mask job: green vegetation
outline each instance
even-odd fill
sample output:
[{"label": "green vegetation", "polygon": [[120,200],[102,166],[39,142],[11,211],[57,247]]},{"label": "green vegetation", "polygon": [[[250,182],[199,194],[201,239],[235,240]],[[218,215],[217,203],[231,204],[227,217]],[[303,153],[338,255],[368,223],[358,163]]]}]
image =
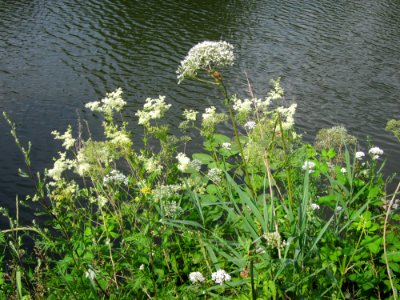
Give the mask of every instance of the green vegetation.
[{"label": "green vegetation", "polygon": [[[188,109],[183,112],[184,120],[180,125],[181,135],[174,136],[162,118],[170,108],[163,97],[146,99],[143,109],[137,112],[138,123],[144,130],[142,149],[135,151],[134,140],[119,112],[125,105],[120,88],[100,101],[88,103],[87,108],[103,116],[104,140],[96,140],[81,129],[74,135],[70,126],[65,133],[53,132],[54,137],[62,141],[63,150],[54,162],[54,167],[41,174],[32,174],[30,170],[29,148],[25,149],[18,140],[15,126],[5,114],[28,167],[19,174],[32,178],[36,185],[36,194],[17,202],[17,216],[12,216],[3,208],[2,213],[9,218],[10,228],[1,232],[2,274],[0,278],[0,294],[7,299],[332,299],[397,299],[400,286],[400,245],[398,203],[399,185],[394,193],[387,195],[380,158],[384,151],[372,146],[367,153],[359,151],[355,139],[342,128],[334,128],[336,141],[324,142],[324,135],[332,138],[332,131],[326,130],[319,135],[317,148],[303,142],[294,129],[295,104],[285,107],[280,105],[284,96],[279,80],[273,81],[267,97],[243,99],[228,94],[221,68],[231,65],[234,59],[232,46],[223,42],[205,42],[193,47],[178,69],[178,81],[191,80],[213,85],[220,90],[226,109],[226,114],[211,106],[199,117],[196,111]],[[185,150],[192,131],[198,131],[203,138],[203,150],[190,155]],[[27,225],[19,222],[18,205],[27,206],[41,221]],[[232,125],[232,137],[218,133],[219,124],[229,121]]]}]

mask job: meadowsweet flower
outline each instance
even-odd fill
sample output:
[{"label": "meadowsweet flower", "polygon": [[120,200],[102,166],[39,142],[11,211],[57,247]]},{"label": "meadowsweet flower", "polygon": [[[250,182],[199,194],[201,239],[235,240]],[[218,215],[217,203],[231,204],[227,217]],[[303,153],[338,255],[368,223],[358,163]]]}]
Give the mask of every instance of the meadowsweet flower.
[{"label": "meadowsweet flower", "polygon": [[212,279],[215,283],[220,284],[221,284],[226,281],[230,281],[231,280],[231,276],[225,271],[221,269],[220,269],[216,272],[212,273]]},{"label": "meadowsweet flower", "polygon": [[344,167],[342,167],[340,171],[343,175],[344,174],[347,172],[347,169]]},{"label": "meadowsweet flower", "polygon": [[355,155],[356,159],[361,160],[362,160],[365,155],[365,153],[361,151],[359,151],[355,153]]},{"label": "meadowsweet flower", "polygon": [[255,128],[256,124],[254,121],[248,121],[248,122],[244,124],[244,128],[248,130],[251,130]]},{"label": "meadowsweet flower", "polygon": [[189,275],[189,280],[193,283],[201,283],[205,281],[205,279],[201,272],[191,272]]},{"label": "meadowsweet flower", "polygon": [[63,142],[62,146],[66,148],[67,150],[73,147],[75,144],[76,138],[75,140],[72,136],[72,129],[70,125],[69,125],[66,132],[62,135],[57,131],[55,130],[51,132],[55,139],[62,140],[63,140]]},{"label": "meadowsweet flower", "polygon": [[178,161],[178,166],[177,166],[180,171],[183,172],[187,171],[189,169],[191,160],[185,155],[187,154],[182,153],[178,153],[178,156],[177,154],[176,158]]},{"label": "meadowsweet flower", "polygon": [[190,109],[190,110],[185,109],[183,113],[183,114],[186,119],[186,120],[191,121],[196,121],[197,116],[198,112],[194,110]]},{"label": "meadowsweet flower", "polygon": [[287,108],[283,107],[279,107],[275,110],[280,113],[282,118],[282,128],[283,130],[287,130],[292,128],[294,124],[294,116],[297,106],[297,104],[292,104],[291,106]]},{"label": "meadowsweet flower", "polygon": [[227,150],[231,150],[231,143],[227,142],[224,142],[224,144],[223,142],[221,146],[223,146],[221,147]]},{"label": "meadowsweet flower", "polygon": [[302,167],[303,170],[307,170],[310,172],[308,173],[312,173],[315,171],[313,170],[316,165],[314,162],[310,161],[305,161]]},{"label": "meadowsweet flower", "polygon": [[315,211],[315,210],[319,210],[320,208],[320,206],[318,204],[314,203],[311,204],[311,209]]},{"label": "meadowsweet flower", "polygon": [[369,149],[369,154],[373,157],[371,158],[375,160],[378,159],[384,152],[384,151],[378,147],[371,147],[373,148]]},{"label": "meadowsweet flower", "polygon": [[103,182],[104,184],[108,184],[111,182],[127,185],[128,185],[128,178],[123,174],[117,170],[112,170],[110,173],[105,176],[104,175]]},{"label": "meadowsweet flower", "polygon": [[144,264],[141,264],[139,267],[140,272],[141,271],[144,271],[145,267]]},{"label": "meadowsweet flower", "polygon": [[253,102],[249,99],[241,100],[237,98],[234,98],[233,109],[239,113],[247,115],[248,114],[253,110],[252,106]]},{"label": "meadowsweet flower", "polygon": [[57,181],[61,179],[61,174],[66,170],[71,169],[74,163],[72,160],[66,158],[66,153],[64,152],[59,152],[60,157],[56,160],[54,161],[54,165],[52,169],[47,170],[47,175],[53,179],[53,180]]},{"label": "meadowsweet flower", "polygon": [[113,110],[117,111],[117,112],[121,111],[126,104],[126,103],[122,98],[122,94],[123,92],[121,88],[119,88],[113,92],[109,93],[107,93],[105,99],[104,97],[101,101],[89,102],[84,106],[92,111],[94,111],[103,112],[109,115],[111,115]]},{"label": "meadowsweet flower", "polygon": [[343,211],[342,210],[343,208],[341,206],[337,206],[335,210],[337,212]]},{"label": "meadowsweet flower", "polygon": [[181,83],[184,79],[189,78],[196,78],[198,71],[212,72],[219,68],[233,65],[234,61],[233,46],[226,42],[222,41],[217,42],[209,41],[205,41],[198,44],[191,48],[187,55],[178,68],[177,73],[178,83]]},{"label": "meadowsweet flower", "polygon": [[172,104],[166,104],[165,101],[165,96],[158,96],[160,97],[156,99],[148,98],[145,100],[146,102],[143,107],[143,110],[139,110],[135,115],[139,117],[139,119],[138,124],[141,125],[148,126],[151,119],[161,119],[170,108]]}]

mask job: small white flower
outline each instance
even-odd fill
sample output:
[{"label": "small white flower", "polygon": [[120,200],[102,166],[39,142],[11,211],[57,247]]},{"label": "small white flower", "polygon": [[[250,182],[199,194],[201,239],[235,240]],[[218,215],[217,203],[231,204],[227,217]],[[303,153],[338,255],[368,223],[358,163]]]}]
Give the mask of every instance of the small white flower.
[{"label": "small white flower", "polygon": [[254,129],[256,125],[257,124],[253,121],[248,121],[248,122],[244,124],[245,129],[250,130]]},{"label": "small white flower", "polygon": [[205,279],[201,272],[192,272],[189,274],[189,278],[192,283],[201,283],[205,281]]},{"label": "small white flower", "polygon": [[341,206],[337,206],[335,210],[337,212],[343,211],[342,210],[343,208]]},{"label": "small white flower", "polygon": [[212,279],[215,283],[220,284],[221,284],[226,281],[230,281],[231,280],[231,276],[225,271],[221,269],[220,269],[216,272],[212,273]]},{"label": "small white flower", "polygon": [[359,151],[355,153],[355,155],[356,159],[361,160],[362,160],[365,155],[365,153],[361,151]]},{"label": "small white flower", "polygon": [[311,209],[315,211],[315,210],[319,210],[320,208],[320,206],[318,204],[314,203],[311,204]]},{"label": "small white flower", "polygon": [[221,146],[223,146],[221,147],[227,150],[231,150],[231,143],[227,142],[224,142],[224,144],[223,142]]},{"label": "small white flower", "polygon": [[302,167],[303,170],[307,170],[310,172],[308,173],[312,173],[315,171],[313,170],[316,165],[314,162],[310,161],[305,161]]},{"label": "small white flower", "polygon": [[347,172],[347,169],[343,167],[343,169],[342,167],[340,171],[343,175],[344,174]]},{"label": "small white flower", "polygon": [[378,157],[384,153],[384,151],[378,147],[371,147],[373,148],[369,149],[369,153],[372,157],[372,159],[376,160],[376,159],[380,158]]},{"label": "small white flower", "polygon": [[145,268],[144,264],[141,264],[139,268],[140,271],[143,271]]}]

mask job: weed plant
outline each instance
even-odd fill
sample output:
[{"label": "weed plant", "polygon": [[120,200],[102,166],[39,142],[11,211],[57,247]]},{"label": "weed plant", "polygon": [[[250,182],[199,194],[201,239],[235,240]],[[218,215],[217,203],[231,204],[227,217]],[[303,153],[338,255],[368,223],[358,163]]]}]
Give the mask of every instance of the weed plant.
[{"label": "weed plant", "polygon": [[[171,106],[163,96],[146,99],[143,108],[135,113],[143,130],[142,149],[137,150],[132,146],[135,141],[120,113],[125,105],[121,89],[108,93],[104,99],[86,104],[86,108],[103,116],[104,140],[82,139],[85,129],[68,127],[65,133],[53,132],[54,138],[62,141],[62,149],[52,168],[35,175],[30,170],[30,146],[26,149],[18,140],[15,126],[5,113],[13,135],[25,158],[26,168],[19,173],[35,181],[36,191],[32,196],[16,201],[17,209],[21,204],[32,209],[32,215],[45,216],[46,221],[21,225],[18,215],[12,216],[3,208],[2,213],[9,218],[9,228],[1,231],[2,273],[0,279],[0,292],[3,298],[12,299],[359,299],[397,299],[400,286],[400,247],[398,203],[399,185],[393,193],[388,193],[382,173],[381,149],[372,146],[365,154],[352,138],[350,143],[341,138],[339,155],[337,145],[323,141],[323,133],[319,136],[317,148],[303,142],[294,129],[295,104],[282,107],[284,93],[279,80],[272,81],[270,92],[263,99],[252,95],[246,100],[228,92],[222,70],[234,63],[233,47],[225,42],[203,42],[192,48],[177,70],[179,80],[213,85],[219,90],[227,113],[220,112],[213,106],[200,113],[189,108],[183,111],[184,121],[180,124],[181,134],[173,136],[163,118]],[[203,139],[203,148],[196,153],[186,153],[191,131],[197,131]],[[231,123],[233,136],[220,134],[218,130],[221,123]],[[28,238],[34,243],[31,249],[24,243]],[[323,132],[330,139],[329,129]]]}]

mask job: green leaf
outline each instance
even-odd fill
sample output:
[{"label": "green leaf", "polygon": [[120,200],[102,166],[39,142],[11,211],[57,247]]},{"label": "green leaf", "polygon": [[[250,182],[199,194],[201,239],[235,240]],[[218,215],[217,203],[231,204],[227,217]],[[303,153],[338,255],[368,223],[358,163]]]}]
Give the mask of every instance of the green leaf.
[{"label": "green leaf", "polygon": [[370,251],[374,254],[378,253],[380,251],[382,240],[382,238],[378,236],[366,236],[362,242],[361,241],[361,245],[367,246]]},{"label": "green leaf", "polygon": [[214,161],[213,159],[210,155],[203,153],[194,153],[192,156],[193,159],[197,159],[198,160],[203,164],[207,164],[207,165],[213,162]]},{"label": "green leaf", "polygon": [[231,139],[227,136],[222,134],[214,134],[213,137],[215,142],[219,144],[221,144],[226,142],[230,142]]}]

